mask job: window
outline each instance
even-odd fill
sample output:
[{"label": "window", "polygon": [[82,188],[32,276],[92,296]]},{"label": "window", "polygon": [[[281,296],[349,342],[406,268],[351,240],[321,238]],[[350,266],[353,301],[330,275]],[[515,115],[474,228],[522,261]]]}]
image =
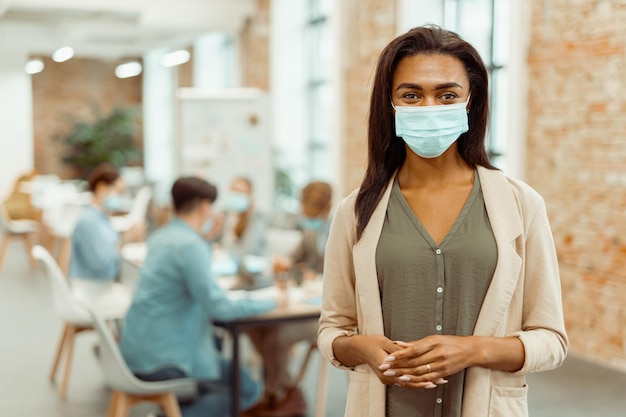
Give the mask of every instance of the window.
[{"label": "window", "polygon": [[328,111],[331,107],[332,92],[329,73],[332,66],[330,52],[332,48],[332,41],[328,23],[329,1],[319,0],[308,0],[308,17],[306,25],[306,36],[307,72],[306,76],[307,94],[306,112],[307,116],[307,146],[308,150],[307,173],[310,178],[326,178],[331,170],[329,154],[330,130],[330,115]]},{"label": "window", "polygon": [[337,161],[338,141],[336,137],[338,107],[337,90],[338,60],[336,54],[337,43],[334,11],[337,6],[334,0],[272,0],[271,62],[272,132],[277,180],[277,194],[297,199],[300,188],[313,179],[327,180],[333,184],[338,182],[339,171]]}]

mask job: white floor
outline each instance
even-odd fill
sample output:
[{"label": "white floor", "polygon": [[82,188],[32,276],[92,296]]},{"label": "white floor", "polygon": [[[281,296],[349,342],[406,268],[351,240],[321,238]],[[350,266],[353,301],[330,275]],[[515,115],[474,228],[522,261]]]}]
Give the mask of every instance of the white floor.
[{"label": "white floor", "polygon": [[[53,315],[47,279],[40,270],[31,270],[20,242],[14,242],[10,244],[0,277],[0,417],[101,417],[106,415],[109,394],[93,352],[96,335],[88,333],[79,335],[75,349],[73,366],[67,400],[59,399],[55,386],[48,381],[48,374],[63,323]],[[626,374],[599,367],[571,356],[559,370],[529,376],[531,417],[626,417]],[[329,374],[328,404],[326,416],[343,417],[347,381],[344,372],[331,368]],[[317,354],[304,383],[304,389],[313,413],[317,364]],[[149,404],[135,406],[130,417],[144,417],[152,408]]]}]

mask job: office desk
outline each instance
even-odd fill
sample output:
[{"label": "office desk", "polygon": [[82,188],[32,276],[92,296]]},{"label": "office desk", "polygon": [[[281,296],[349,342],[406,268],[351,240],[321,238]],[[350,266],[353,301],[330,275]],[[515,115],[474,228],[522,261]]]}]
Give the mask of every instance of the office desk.
[{"label": "office desk", "polygon": [[315,301],[311,302],[314,298],[291,299],[286,305],[282,305],[274,310],[259,316],[251,317],[228,322],[222,321],[215,321],[214,325],[224,328],[231,334],[233,342],[232,347],[231,405],[231,415],[237,417],[240,415],[239,402],[240,378],[240,353],[239,336],[244,330],[255,327],[278,325],[296,322],[318,321],[320,316],[320,306]]}]

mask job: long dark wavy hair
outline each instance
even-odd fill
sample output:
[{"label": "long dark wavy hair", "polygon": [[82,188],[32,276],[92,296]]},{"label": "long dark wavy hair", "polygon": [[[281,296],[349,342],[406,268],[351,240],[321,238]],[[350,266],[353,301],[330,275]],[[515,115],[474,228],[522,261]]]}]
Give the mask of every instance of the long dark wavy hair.
[{"label": "long dark wavy hair", "polygon": [[360,238],[394,173],[404,162],[406,155],[404,141],[398,140],[395,134],[394,115],[391,103],[393,77],[398,64],[403,58],[421,54],[440,54],[455,57],[463,63],[470,83],[471,107],[469,114],[469,130],[460,136],[457,142],[459,154],[471,168],[479,165],[493,169],[486,152],[484,143],[489,115],[488,92],[488,75],[484,63],[475,48],[461,38],[455,33],[436,26],[423,26],[414,28],[396,38],[385,47],[378,60],[371,99],[368,126],[368,166],[356,200],[355,212],[357,219],[357,240]]}]

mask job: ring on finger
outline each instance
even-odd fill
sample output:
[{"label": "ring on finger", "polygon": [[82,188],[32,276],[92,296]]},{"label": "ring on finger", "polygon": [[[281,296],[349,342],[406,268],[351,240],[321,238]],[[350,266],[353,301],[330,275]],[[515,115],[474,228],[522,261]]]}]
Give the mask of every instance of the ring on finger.
[{"label": "ring on finger", "polygon": [[431,368],[430,364],[426,364],[427,372],[427,373],[431,373]]}]

